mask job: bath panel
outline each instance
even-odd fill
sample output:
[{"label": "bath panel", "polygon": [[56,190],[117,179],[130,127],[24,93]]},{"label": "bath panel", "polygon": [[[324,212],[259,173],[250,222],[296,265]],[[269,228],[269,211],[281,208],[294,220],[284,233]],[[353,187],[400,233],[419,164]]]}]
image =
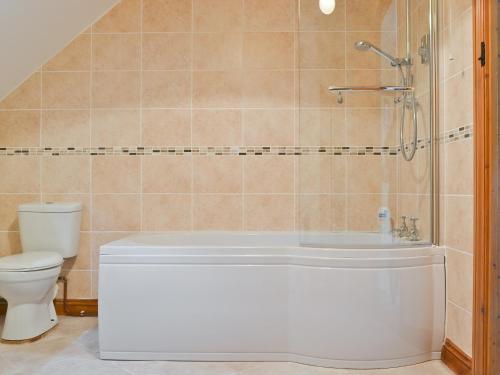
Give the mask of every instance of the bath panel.
[{"label": "bath panel", "polygon": [[301,247],[297,235],[283,234],[280,246],[279,235],[253,234],[204,234],[182,235],[136,235],[101,247],[99,282],[99,333],[101,359],[136,360],[255,361],[292,361],[306,364],[342,368],[375,368],[401,366],[439,358],[444,336],[445,302],[445,274],[443,249],[435,247],[356,250]]}]

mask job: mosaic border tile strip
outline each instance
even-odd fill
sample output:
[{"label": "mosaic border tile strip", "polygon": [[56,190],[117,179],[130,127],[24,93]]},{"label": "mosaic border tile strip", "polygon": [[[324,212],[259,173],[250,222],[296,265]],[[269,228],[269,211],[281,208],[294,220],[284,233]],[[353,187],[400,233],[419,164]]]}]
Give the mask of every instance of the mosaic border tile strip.
[{"label": "mosaic border tile strip", "polygon": [[171,155],[175,156],[182,155],[217,156],[235,156],[288,155],[292,156],[311,155],[390,155],[394,156],[398,154],[398,147],[350,146],[337,146],[333,147],[321,146],[250,146],[192,147],[188,146],[164,147],[146,147],[138,146],[136,147],[101,147],[91,148],[79,147],[57,148],[48,147],[44,148],[0,148],[0,156],[55,156],[88,155],[94,156],[119,155],[127,155],[131,156],[140,155]]},{"label": "mosaic border tile strip", "polygon": [[[215,156],[259,156],[264,155],[287,156],[318,155],[349,156],[367,156],[371,155],[384,156],[397,156],[401,151],[401,146],[387,146],[383,147],[377,146],[193,146],[174,146],[156,147],[152,146],[112,147],[100,147],[0,147],[0,156],[81,156],[85,155],[96,156],[114,156],[121,155],[125,156],[148,155],[171,155],[175,156],[184,155]],[[473,137],[473,126],[464,126],[449,131],[439,138],[440,142],[449,143],[464,139]],[[429,146],[431,142],[430,138],[418,139],[418,148],[423,149]],[[410,144],[406,144],[404,148],[409,149]]]},{"label": "mosaic border tile strip", "polygon": [[448,143],[455,142],[462,139],[467,139],[472,137],[473,135],[473,127],[474,126],[470,125],[469,126],[465,126],[453,129],[446,132],[445,133],[441,138],[442,141],[447,144]]}]

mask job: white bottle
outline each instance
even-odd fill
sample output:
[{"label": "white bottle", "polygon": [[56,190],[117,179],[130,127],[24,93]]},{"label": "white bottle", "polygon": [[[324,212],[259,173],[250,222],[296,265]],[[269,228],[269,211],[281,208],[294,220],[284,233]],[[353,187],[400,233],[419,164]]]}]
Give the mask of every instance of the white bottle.
[{"label": "white bottle", "polygon": [[379,233],[385,237],[387,235],[391,235],[392,230],[391,217],[391,213],[388,207],[383,206],[379,209],[378,213],[379,231]]}]

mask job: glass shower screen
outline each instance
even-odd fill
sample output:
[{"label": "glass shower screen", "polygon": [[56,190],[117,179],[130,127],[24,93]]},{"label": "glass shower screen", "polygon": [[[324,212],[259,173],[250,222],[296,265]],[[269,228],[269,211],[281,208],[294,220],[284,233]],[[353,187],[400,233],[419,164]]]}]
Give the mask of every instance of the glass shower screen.
[{"label": "glass shower screen", "polygon": [[431,242],[432,214],[432,85],[431,10],[430,1],[406,0],[337,0],[335,9],[329,16],[321,12],[317,0],[300,0],[298,37],[299,55],[298,61],[299,89],[298,117],[301,152],[299,159],[299,218],[303,244],[364,247],[405,246]]}]

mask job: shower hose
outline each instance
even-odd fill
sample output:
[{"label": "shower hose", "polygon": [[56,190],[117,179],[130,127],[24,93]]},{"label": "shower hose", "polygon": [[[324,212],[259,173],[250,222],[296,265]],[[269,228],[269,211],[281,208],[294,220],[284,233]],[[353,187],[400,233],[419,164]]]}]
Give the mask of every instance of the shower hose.
[{"label": "shower hose", "polygon": [[[416,153],[417,147],[418,138],[417,117],[417,106],[415,96],[413,92],[407,92],[403,94],[402,107],[402,113],[400,127],[400,145],[401,151],[403,158],[407,161],[411,161]],[[406,148],[404,138],[404,133],[406,122],[405,118],[407,109],[412,112],[413,138],[408,147],[408,149]]]}]

